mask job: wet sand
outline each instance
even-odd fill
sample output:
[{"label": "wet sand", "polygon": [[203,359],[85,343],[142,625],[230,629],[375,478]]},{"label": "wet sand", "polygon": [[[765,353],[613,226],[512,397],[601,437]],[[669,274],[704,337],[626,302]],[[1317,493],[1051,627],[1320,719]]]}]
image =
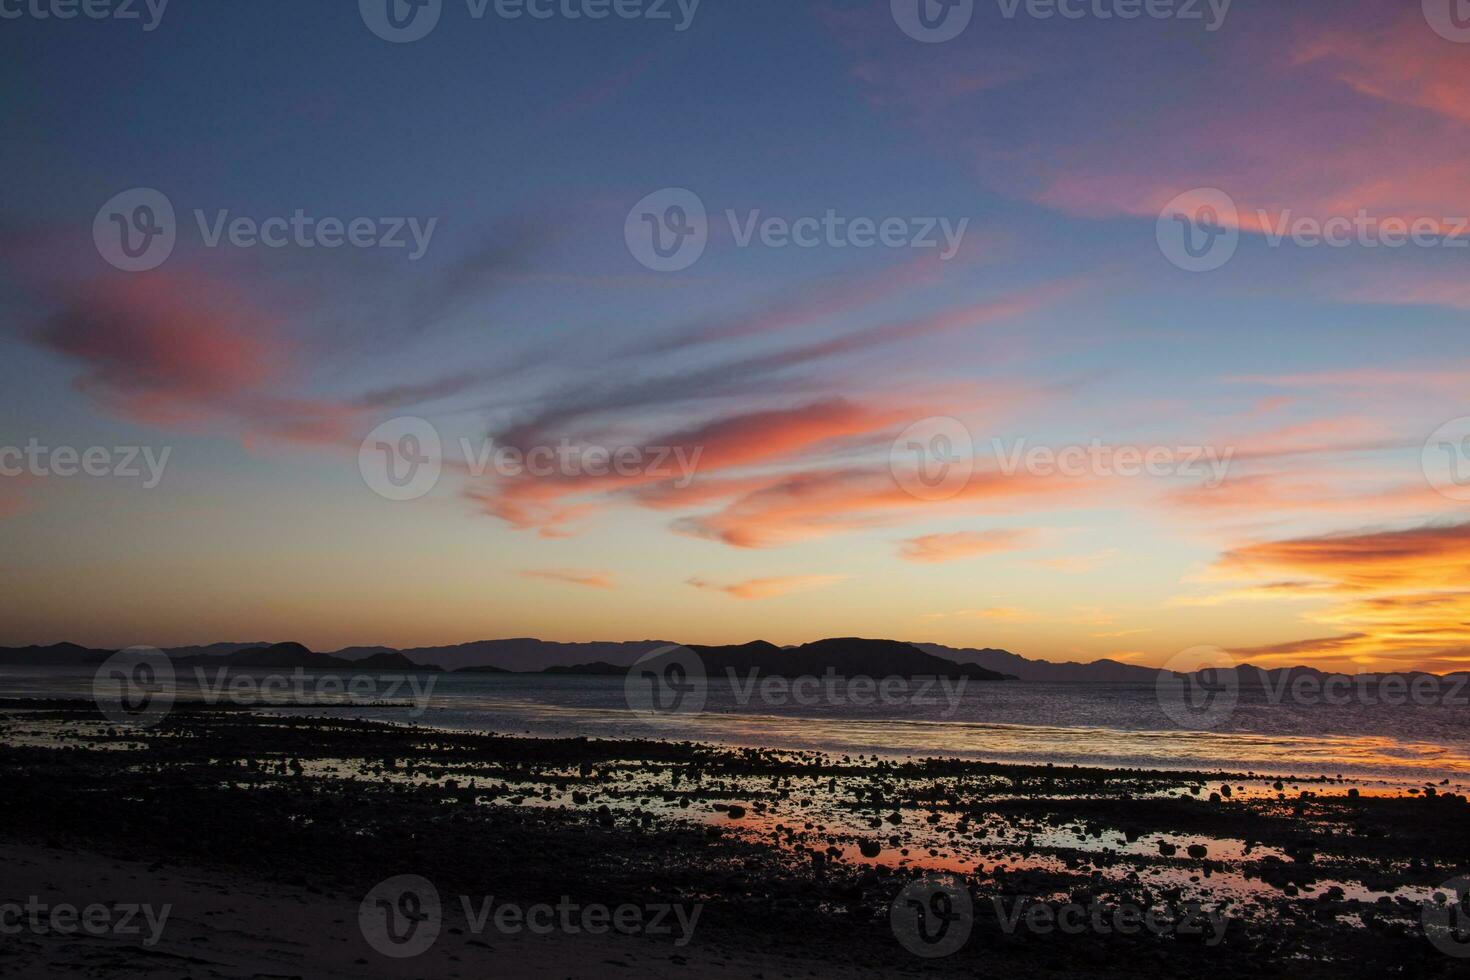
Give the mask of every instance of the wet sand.
[{"label": "wet sand", "polygon": [[[406,975],[605,976],[618,965],[656,976],[889,976],[893,975],[1164,976],[1470,976],[1470,960],[1443,952],[1425,936],[1423,906],[1443,883],[1470,868],[1470,807],[1455,786],[1424,787],[1415,792],[1284,774],[1151,772],[739,750],[672,742],[516,738],[337,720],[273,717],[243,710],[177,710],[153,729],[111,727],[89,703],[0,705],[0,827],[9,843],[2,900],[64,892],[86,902],[146,902],[145,894],[173,895],[174,919],[154,947],[111,937],[7,936],[5,966],[46,964],[42,975]],[[697,925],[688,936],[504,932],[466,920],[475,900],[492,895],[505,902],[699,907]],[[443,929],[430,949],[409,961],[387,958],[365,941],[359,906],[377,884],[400,874],[430,880],[443,898]],[[933,875],[967,894],[966,941],[944,957],[918,956],[895,930],[892,907]],[[1118,909],[1156,910],[1169,922],[1193,910],[1220,929],[1123,932],[1107,926]],[[1089,912],[1091,925],[1067,932],[1050,919],[1070,905]]]}]

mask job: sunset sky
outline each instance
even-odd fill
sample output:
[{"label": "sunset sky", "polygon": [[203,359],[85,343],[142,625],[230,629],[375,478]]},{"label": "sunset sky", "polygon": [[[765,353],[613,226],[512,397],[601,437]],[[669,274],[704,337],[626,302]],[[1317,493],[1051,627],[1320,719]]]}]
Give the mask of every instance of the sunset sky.
[{"label": "sunset sky", "polygon": [[[153,30],[114,21],[0,20],[4,195],[0,213],[0,446],[143,447],[170,454],[157,487],[127,476],[0,475],[0,643],[172,644],[290,639],[328,650],[350,644],[424,645],[503,637],[793,643],[839,634],[1007,648],[1028,657],[1161,663],[1181,648],[1212,643],[1256,663],[1452,669],[1470,664],[1470,494],[1424,463],[1431,434],[1469,413],[1470,46],[1437,34],[1420,4],[1236,1],[1215,31],[1196,20],[1009,17],[991,0],[956,39],[924,44],[901,31],[886,0],[703,0],[686,31],[669,21],[475,18],[456,0],[424,39],[392,44],[369,31],[355,4],[185,4],[176,0]],[[678,447],[699,459],[692,478],[474,475],[458,447],[491,438],[506,446]],[[408,248],[208,245],[194,211],[230,216],[437,220],[420,259]],[[846,219],[928,218],[965,231],[952,258],[941,248],[741,243],[752,214],[789,221],[833,213]],[[375,426],[404,415],[428,420],[444,443],[443,475],[424,497],[387,500],[363,477],[358,449]],[[177,245],[157,269],[123,272],[104,261],[92,234],[103,203],[132,188],[155,188],[177,211]],[[708,248],[688,269],[647,269],[625,239],[635,204],[667,187],[691,190],[709,211]],[[1005,472],[1007,451],[1094,445],[1228,456],[1227,475]],[[1180,269],[1159,245],[1161,209],[1214,187],[1236,204],[1237,251],[1212,272]],[[934,418],[956,420],[974,441],[969,479],[943,499],[907,489],[892,447],[905,429]],[[1279,222],[1362,216],[1371,228],[1418,221],[1436,241],[1421,244],[1272,242]]]}]

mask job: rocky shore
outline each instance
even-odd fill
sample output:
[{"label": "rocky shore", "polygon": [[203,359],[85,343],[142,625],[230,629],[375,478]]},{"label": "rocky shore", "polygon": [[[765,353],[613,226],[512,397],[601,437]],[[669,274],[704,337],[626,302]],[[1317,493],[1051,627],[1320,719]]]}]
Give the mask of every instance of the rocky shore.
[{"label": "rocky shore", "polygon": [[[60,879],[91,902],[129,902],[128,889],[171,888],[179,894],[170,928],[156,946],[77,934],[60,944],[31,930],[0,948],[0,970],[44,964],[58,975],[190,975],[404,975],[403,962],[378,950],[365,912],[384,883],[406,878],[432,883],[436,939],[406,973],[430,976],[607,976],[609,963],[652,975],[789,977],[925,975],[1050,977],[1207,976],[1470,976],[1470,937],[1437,929],[1455,923],[1444,886],[1470,868],[1470,807],[1456,787],[1362,788],[1323,774],[1181,773],[1007,765],[935,759],[901,761],[663,742],[519,738],[229,709],[180,707],[151,728],[115,727],[86,702],[10,702],[0,707],[0,830],[13,852],[0,898],[14,901]],[[595,936],[566,922],[537,935],[475,912],[508,903],[516,907],[633,908],[626,928]],[[313,933],[282,923],[280,905],[332,912]],[[658,909],[698,912],[681,932],[651,928]],[[209,893],[266,895],[226,909],[204,907]],[[127,866],[131,873],[88,883],[104,869]],[[537,949],[507,964],[505,949]]]}]

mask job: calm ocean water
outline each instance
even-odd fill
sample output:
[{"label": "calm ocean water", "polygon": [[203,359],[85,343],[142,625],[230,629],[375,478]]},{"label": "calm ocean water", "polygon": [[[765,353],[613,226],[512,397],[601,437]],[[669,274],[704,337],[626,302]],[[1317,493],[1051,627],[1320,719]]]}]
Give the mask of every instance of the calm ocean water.
[{"label": "calm ocean water", "polygon": [[[645,716],[629,709],[622,678],[483,674],[423,675],[418,683],[433,685],[415,707],[380,707],[357,703],[317,675],[307,673],[305,690],[315,706],[291,706],[299,694],[270,693],[276,711],[423,724],[443,728],[553,737],[668,738],[727,744],[885,756],[934,755],[986,760],[1171,769],[1226,769],[1305,777],[1325,775],[1411,786],[1448,779],[1453,784],[1470,783],[1470,709],[1457,703],[1382,705],[1351,697],[1345,704],[1295,702],[1245,688],[1233,709],[1205,730],[1181,729],[1161,707],[1153,684],[970,683],[953,699],[938,685],[922,693],[914,686],[890,702],[864,705],[761,697],[722,679],[710,681],[704,709],[696,714]],[[91,697],[93,676],[90,670],[43,671],[11,667],[0,672],[0,697]],[[178,699],[198,699],[218,678],[183,669],[178,676]],[[402,701],[415,700],[415,690],[383,677],[375,692]],[[342,706],[320,707],[324,699]]]}]

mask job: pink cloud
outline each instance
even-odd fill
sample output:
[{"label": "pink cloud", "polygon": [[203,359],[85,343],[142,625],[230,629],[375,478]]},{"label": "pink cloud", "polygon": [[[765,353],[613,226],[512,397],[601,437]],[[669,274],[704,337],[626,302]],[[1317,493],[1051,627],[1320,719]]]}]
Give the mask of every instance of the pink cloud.
[{"label": "pink cloud", "polygon": [[[829,24],[852,58],[854,81],[868,103],[928,139],[941,151],[971,162],[977,178],[994,189],[1081,217],[1156,217],[1170,199],[1193,188],[1219,187],[1236,199],[1239,227],[1258,233],[1288,210],[1296,217],[1352,216],[1364,208],[1375,218],[1444,219],[1470,214],[1466,159],[1470,154],[1470,69],[1457,45],[1446,43],[1427,27],[1419,7],[1364,3],[1335,4],[1326,31],[1321,13],[1289,6],[1254,12],[1251,23],[1216,32],[1192,61],[1188,86],[1137,37],[1131,51],[1139,67],[1130,85],[1107,86],[1092,98],[1109,102],[1105,116],[1053,103],[1049,111],[1018,118],[1016,104],[1050,88],[1060,92],[1083,74],[1077,58],[1030,36],[1027,46],[1009,50],[996,33],[972,33],[934,53],[873,41],[885,12],[876,7],[829,17]],[[1023,76],[1028,84],[1012,99],[998,98],[996,90]]]},{"label": "pink cloud", "polygon": [[111,414],[152,425],[196,430],[222,426],[237,429],[246,442],[271,439],[313,443],[348,443],[361,410],[343,403],[286,393],[295,365],[295,350],[281,338],[279,321],[221,282],[181,273],[151,273],[99,279],[74,293],[31,335],[38,344],[75,362],[83,367],[75,386]]},{"label": "pink cloud", "polygon": [[976,471],[953,497],[940,501],[920,499],[900,487],[889,469],[850,468],[805,472],[773,478],[767,485],[737,497],[718,512],[682,519],[674,525],[686,533],[745,548],[766,548],[852,530],[889,526],[914,515],[975,512],[1006,513],[1032,506],[1063,505],[1092,501],[1095,481],[1080,479],[1052,479],[1026,474],[1006,475],[997,471]]}]

